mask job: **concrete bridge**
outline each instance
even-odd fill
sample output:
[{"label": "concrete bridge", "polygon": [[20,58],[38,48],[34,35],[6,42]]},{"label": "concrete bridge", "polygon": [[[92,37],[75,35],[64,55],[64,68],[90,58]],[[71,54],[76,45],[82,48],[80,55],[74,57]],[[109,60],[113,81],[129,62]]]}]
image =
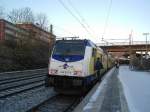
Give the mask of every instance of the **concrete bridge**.
[{"label": "concrete bridge", "polygon": [[129,42],[121,42],[107,43],[98,43],[97,45],[106,50],[109,52],[128,52],[129,53],[131,49],[131,51],[140,52],[150,51],[150,41],[147,42],[147,43],[144,41],[135,41],[130,44]]},{"label": "concrete bridge", "polygon": [[105,43],[100,43],[96,45],[98,46],[112,54],[114,57],[118,58],[127,57],[131,54],[138,54],[136,53],[140,54],[145,55],[146,52],[150,53],[150,41],[147,42],[143,41],[135,41],[131,43],[127,42],[121,42]]}]

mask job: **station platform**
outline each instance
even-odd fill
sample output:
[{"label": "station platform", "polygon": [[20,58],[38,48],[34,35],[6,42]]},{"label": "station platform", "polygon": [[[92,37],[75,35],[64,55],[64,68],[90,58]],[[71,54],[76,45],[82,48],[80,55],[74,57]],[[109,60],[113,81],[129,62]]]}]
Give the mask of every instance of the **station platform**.
[{"label": "station platform", "polygon": [[[148,72],[135,71],[131,71],[128,66],[120,66],[119,69],[115,68],[113,68],[109,71],[106,74],[103,78],[102,81],[97,83],[94,87],[83,100],[77,107],[74,111],[75,112],[150,112],[150,99],[149,101],[150,95],[150,89],[146,89],[146,90],[143,88],[149,88],[150,86],[150,73]],[[146,82],[146,84],[140,84],[139,81]],[[144,91],[145,95],[141,94],[143,93],[142,90]],[[138,89],[139,87],[140,89],[140,90]],[[142,75],[142,79],[141,77]],[[148,78],[149,76],[149,80]],[[138,91],[138,95],[137,93]]]},{"label": "station platform", "polygon": [[120,83],[117,76],[119,70],[115,68],[112,68],[104,77],[101,82],[98,82],[95,86],[85,98],[81,103],[75,110],[74,112],[128,112],[128,109],[125,98],[123,94],[122,87],[121,89]]}]

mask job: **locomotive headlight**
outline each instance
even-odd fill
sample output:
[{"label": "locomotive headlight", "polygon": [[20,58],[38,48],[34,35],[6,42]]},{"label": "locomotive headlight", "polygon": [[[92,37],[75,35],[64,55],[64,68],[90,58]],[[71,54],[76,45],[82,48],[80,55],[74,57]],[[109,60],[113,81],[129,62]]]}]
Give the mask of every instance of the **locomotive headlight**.
[{"label": "locomotive headlight", "polygon": [[58,70],[54,69],[50,69],[49,72],[49,74],[53,74],[51,75],[56,74],[57,74]]},{"label": "locomotive headlight", "polygon": [[78,76],[82,75],[82,71],[74,71],[74,75],[78,75]]}]

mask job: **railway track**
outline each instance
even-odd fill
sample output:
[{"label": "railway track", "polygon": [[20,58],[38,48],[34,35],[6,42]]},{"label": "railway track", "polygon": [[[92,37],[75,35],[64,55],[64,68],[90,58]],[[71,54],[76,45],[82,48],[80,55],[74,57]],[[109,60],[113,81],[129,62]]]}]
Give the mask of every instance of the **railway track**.
[{"label": "railway track", "polygon": [[10,72],[0,73],[0,98],[7,98],[7,97],[15,95],[25,91],[31,90],[37,88],[44,86],[44,80],[47,72],[46,69],[40,69],[36,70],[30,70],[24,71]]},{"label": "railway track", "polygon": [[35,107],[34,107],[30,110],[27,112],[72,112],[73,110],[81,100],[81,96],[73,96],[59,95],[60,94],[56,95],[47,100],[40,104]]},{"label": "railway track", "polygon": [[4,80],[8,80],[13,79],[24,77],[28,77],[42,73],[43,75],[43,73],[47,73],[47,69],[36,69],[34,70],[30,70],[20,71],[10,72],[6,72],[0,73],[0,82]]},{"label": "railway track", "polygon": [[[1,108],[3,112],[14,110],[12,111],[22,111],[27,112],[25,111],[32,112],[72,112],[75,107],[79,104],[81,100],[81,96],[70,96],[60,95],[54,92],[52,88],[45,88],[44,86],[45,82],[44,80],[47,73],[47,69],[42,69],[44,70],[39,70],[23,71],[4,73],[0,73],[0,100],[5,103],[4,104],[0,104],[0,108]],[[11,106],[10,107],[12,108],[8,111],[7,107]],[[26,104],[31,104],[27,106],[26,105]],[[19,104],[19,106],[17,105],[15,104]]]}]

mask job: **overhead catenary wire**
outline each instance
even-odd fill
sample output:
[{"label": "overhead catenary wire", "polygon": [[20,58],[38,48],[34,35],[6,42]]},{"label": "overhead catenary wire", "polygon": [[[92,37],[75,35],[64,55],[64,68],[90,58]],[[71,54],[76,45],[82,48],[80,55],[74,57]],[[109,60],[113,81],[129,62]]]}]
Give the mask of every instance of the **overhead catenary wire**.
[{"label": "overhead catenary wire", "polygon": [[59,2],[70,14],[82,27],[91,37],[93,37],[89,30],[87,28],[80,20],[81,19],[77,19],[79,18],[75,15],[73,13],[64,3],[62,0],[58,0]]},{"label": "overhead catenary wire", "polygon": [[85,19],[82,15],[73,4],[71,1],[72,0],[68,0],[68,2],[70,5],[80,18],[81,20],[87,27],[88,28],[89,28],[91,32],[92,30],[92,33],[94,33],[93,29],[92,29]]},{"label": "overhead catenary wire", "polygon": [[106,39],[109,40],[130,40],[127,38],[125,39]]},{"label": "overhead catenary wire", "polygon": [[108,10],[106,17],[106,22],[105,20],[104,28],[102,36],[103,39],[106,32],[106,29],[108,25],[108,22],[109,18],[112,5],[112,0],[110,0],[110,2]]}]

